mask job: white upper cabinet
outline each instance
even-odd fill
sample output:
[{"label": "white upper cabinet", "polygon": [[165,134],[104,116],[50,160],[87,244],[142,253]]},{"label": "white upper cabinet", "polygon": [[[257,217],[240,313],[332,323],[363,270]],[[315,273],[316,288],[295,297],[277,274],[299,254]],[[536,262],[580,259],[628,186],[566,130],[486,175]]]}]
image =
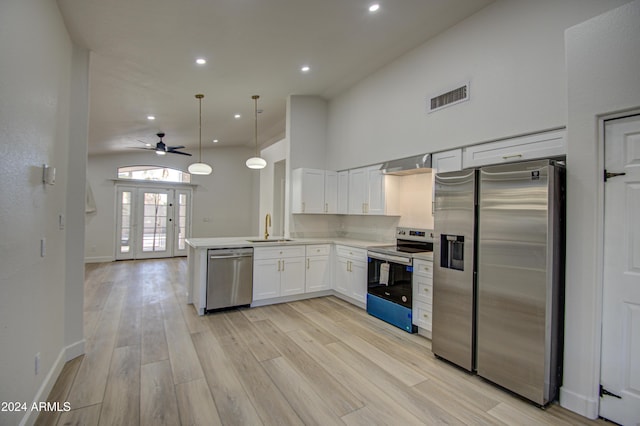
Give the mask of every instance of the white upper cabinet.
[{"label": "white upper cabinet", "polygon": [[334,171],[325,171],[324,190],[324,198],[325,204],[324,209],[324,213],[334,214],[338,213],[338,173]]},{"label": "white upper cabinet", "polygon": [[337,209],[336,213],[341,214],[348,214],[349,176],[349,171],[342,171],[337,173]]},{"label": "white upper cabinet", "polygon": [[466,147],[463,151],[463,167],[467,168],[483,166],[493,164],[498,164],[532,159],[556,157],[566,155],[566,130],[557,130],[493,142]]},{"label": "white upper cabinet", "polygon": [[381,172],[379,164],[378,166],[367,167],[367,191],[368,189],[366,204],[366,214],[379,215],[384,215],[386,212],[385,205],[386,207],[385,198],[385,175]]},{"label": "white upper cabinet", "polygon": [[457,171],[462,169],[462,149],[455,149],[446,151],[434,153],[432,156],[432,169],[434,169],[434,173],[442,172]]},{"label": "white upper cabinet", "polygon": [[380,170],[380,165],[349,170],[348,177],[348,214],[360,214],[385,215],[385,177]]},{"label": "white upper cabinet", "polygon": [[315,214],[326,213],[337,213],[337,173],[332,171],[328,171],[316,169],[299,168],[292,171],[292,213],[311,213]]},{"label": "white upper cabinet", "polygon": [[348,175],[348,214],[363,214],[365,211],[365,201],[367,189],[367,179],[366,168],[355,169],[349,170]]}]

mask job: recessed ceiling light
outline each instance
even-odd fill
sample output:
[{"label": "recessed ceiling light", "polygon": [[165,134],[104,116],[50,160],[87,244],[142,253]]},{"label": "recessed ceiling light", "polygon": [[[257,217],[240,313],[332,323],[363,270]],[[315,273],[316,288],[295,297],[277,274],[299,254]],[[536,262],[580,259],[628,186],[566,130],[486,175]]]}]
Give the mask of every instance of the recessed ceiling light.
[{"label": "recessed ceiling light", "polygon": [[218,139],[214,139],[213,142],[213,143],[217,143],[220,141]]},{"label": "recessed ceiling light", "polygon": [[152,115],[148,115],[147,118],[149,120],[155,120],[156,118],[156,117]]},{"label": "recessed ceiling light", "polygon": [[207,60],[204,58],[197,58],[196,60],[196,64],[201,65],[203,65],[207,63]]},{"label": "recessed ceiling light", "polygon": [[300,72],[306,73],[310,71],[310,67],[306,65],[304,66],[302,66],[300,70],[302,71]]},{"label": "recessed ceiling light", "polygon": [[380,6],[380,5],[376,3],[369,6],[369,12],[375,12],[379,10]]},{"label": "recessed ceiling light", "polygon": [[235,114],[234,117],[236,119],[240,119],[241,117],[241,115],[239,114]]}]

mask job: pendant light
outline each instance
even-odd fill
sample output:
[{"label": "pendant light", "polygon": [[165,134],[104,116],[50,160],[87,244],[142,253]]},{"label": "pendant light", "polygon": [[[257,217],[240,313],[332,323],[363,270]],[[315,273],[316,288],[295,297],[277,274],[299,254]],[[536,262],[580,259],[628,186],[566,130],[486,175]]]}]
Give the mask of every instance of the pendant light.
[{"label": "pendant light", "polygon": [[263,169],[266,165],[266,161],[259,156],[258,149],[258,135],[257,116],[258,112],[257,105],[257,100],[259,99],[259,95],[253,95],[252,98],[254,100],[255,114],[254,112],[255,118],[255,136],[256,156],[249,158],[246,162],[246,166],[251,169]]},{"label": "pendant light", "polygon": [[201,137],[202,129],[202,112],[201,114],[202,106],[202,100],[205,96],[202,94],[196,94],[195,96],[199,101],[199,162],[189,165],[188,168],[189,173],[199,175],[208,175],[212,173],[212,167],[207,164],[202,162],[202,135]]}]

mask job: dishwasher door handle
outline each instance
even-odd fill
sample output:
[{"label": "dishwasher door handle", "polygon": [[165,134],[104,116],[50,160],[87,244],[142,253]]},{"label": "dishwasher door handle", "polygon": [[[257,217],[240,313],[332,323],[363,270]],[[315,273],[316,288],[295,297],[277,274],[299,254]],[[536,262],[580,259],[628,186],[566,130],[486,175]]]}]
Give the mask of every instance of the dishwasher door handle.
[{"label": "dishwasher door handle", "polygon": [[231,258],[248,257],[252,257],[253,255],[252,253],[244,254],[231,253],[229,254],[215,255],[211,255],[210,254],[209,259],[224,259]]}]

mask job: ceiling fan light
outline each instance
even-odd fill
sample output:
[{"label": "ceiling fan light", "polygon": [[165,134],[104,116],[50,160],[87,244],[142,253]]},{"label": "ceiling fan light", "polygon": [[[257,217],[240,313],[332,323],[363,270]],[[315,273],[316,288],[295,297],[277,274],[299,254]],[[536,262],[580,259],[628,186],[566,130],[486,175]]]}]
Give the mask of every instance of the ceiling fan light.
[{"label": "ceiling fan light", "polygon": [[261,169],[265,167],[266,165],[266,160],[260,157],[250,157],[246,162],[246,166],[251,169]]},{"label": "ceiling fan light", "polygon": [[166,151],[158,150],[155,151],[155,152],[157,155],[162,156],[166,155]]},{"label": "ceiling fan light", "polygon": [[190,165],[189,164],[188,169],[189,173],[197,175],[208,175],[212,173],[212,167],[205,163],[194,163]]}]

